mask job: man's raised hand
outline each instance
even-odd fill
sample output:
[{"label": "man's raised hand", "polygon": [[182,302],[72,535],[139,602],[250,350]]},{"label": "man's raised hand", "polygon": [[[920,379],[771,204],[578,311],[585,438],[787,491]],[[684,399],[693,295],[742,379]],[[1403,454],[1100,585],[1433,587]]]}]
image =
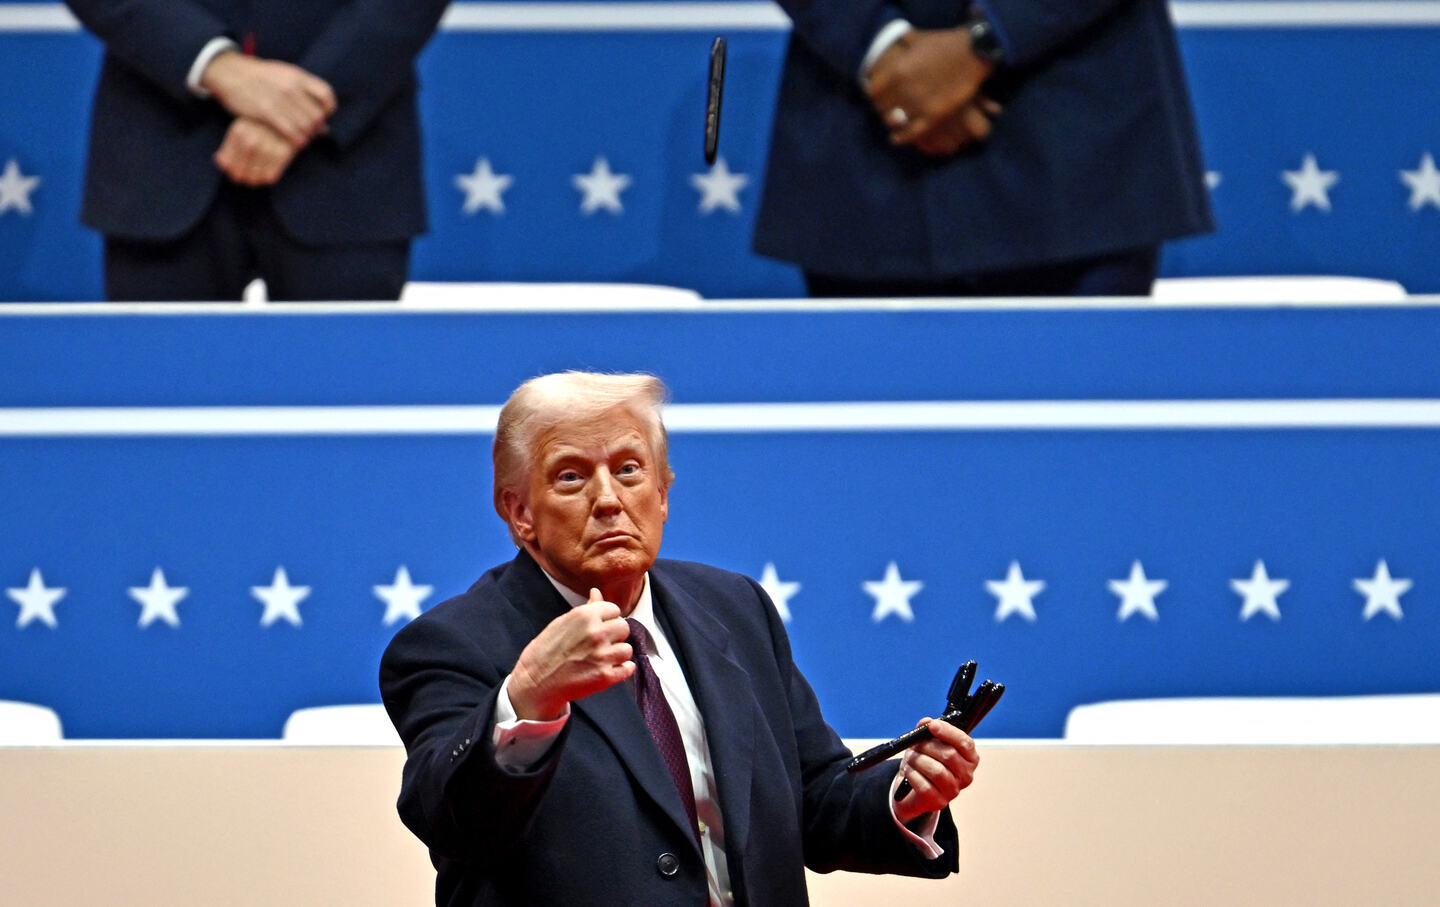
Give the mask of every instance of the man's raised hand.
[{"label": "man's raised hand", "polygon": [[589,600],[550,622],[522,651],[511,674],[508,693],[519,718],[547,720],[559,717],[566,703],[605,689],[630,677],[635,671],[632,649],[628,642],[629,627],[617,605],[604,601],[598,589],[591,589]]}]

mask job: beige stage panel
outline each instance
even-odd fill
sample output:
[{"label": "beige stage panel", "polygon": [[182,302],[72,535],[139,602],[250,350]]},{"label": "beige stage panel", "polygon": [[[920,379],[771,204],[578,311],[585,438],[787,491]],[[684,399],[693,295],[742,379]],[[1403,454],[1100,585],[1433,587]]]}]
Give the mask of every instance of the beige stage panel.
[{"label": "beige stage panel", "polygon": [[[887,906],[904,897],[925,904],[1033,905],[1265,904],[1270,905],[1433,904],[1440,900],[1440,746],[1134,747],[984,742],[977,785],[964,794],[953,809],[961,830],[961,874],[943,883],[837,874],[811,877],[814,904]],[[400,824],[393,811],[404,754],[397,748],[211,744],[72,744],[0,750],[0,903],[30,907],[212,905],[423,905],[431,902],[432,872],[423,849]]]}]

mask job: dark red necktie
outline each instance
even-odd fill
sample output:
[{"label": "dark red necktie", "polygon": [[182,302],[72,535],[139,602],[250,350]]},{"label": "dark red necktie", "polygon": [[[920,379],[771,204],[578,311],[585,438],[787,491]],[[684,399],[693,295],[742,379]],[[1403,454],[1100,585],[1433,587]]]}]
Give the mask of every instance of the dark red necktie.
[{"label": "dark red necktie", "polygon": [[630,629],[629,641],[634,651],[633,659],[637,667],[634,677],[637,704],[677,788],[693,832],[698,836],[697,810],[693,786],[681,735],[675,718],[648,657],[649,635],[643,626],[633,618],[626,618]]}]

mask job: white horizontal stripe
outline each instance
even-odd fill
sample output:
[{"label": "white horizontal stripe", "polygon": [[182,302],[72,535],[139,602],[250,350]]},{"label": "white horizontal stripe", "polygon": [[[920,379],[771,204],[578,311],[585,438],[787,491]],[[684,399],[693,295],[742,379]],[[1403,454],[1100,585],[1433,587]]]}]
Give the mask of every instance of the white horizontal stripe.
[{"label": "white horizontal stripe", "polygon": [[[665,420],[670,433],[896,432],[901,431],[1351,429],[1440,428],[1440,399],[1326,400],[1002,401],[679,404],[666,407]],[[492,434],[499,410],[496,406],[242,406],[202,407],[0,408],[0,437],[131,436],[274,436]]]},{"label": "white horizontal stripe", "polygon": [[671,432],[1062,430],[1085,429],[1122,430],[1145,429],[1321,428],[1351,427],[1358,428],[1440,427],[1440,400],[1174,400],[1140,401],[975,401],[746,404],[714,404],[667,407],[665,422]]},{"label": "white horizontal stripe", "polygon": [[[783,30],[789,28],[788,16],[772,2],[503,3],[453,2],[442,19],[442,31],[552,31],[671,30],[700,31]],[[1171,3],[1172,14],[1179,27],[1228,28],[1369,27],[1373,26],[1416,27],[1440,25],[1440,2],[1434,0],[1318,0],[1300,3],[1289,0],[1259,0],[1255,2],[1205,2],[1201,0],[1179,0]],[[81,28],[69,10],[61,3],[0,4],[0,32],[63,32]]]},{"label": "white horizontal stripe", "polygon": [[355,435],[492,434],[499,414],[499,406],[238,406],[234,407],[168,407],[24,408],[0,409],[0,436],[137,436]]},{"label": "white horizontal stripe", "polygon": [[1171,14],[1179,28],[1255,28],[1440,26],[1440,3],[1411,0],[1319,0],[1315,2],[1204,2],[1183,2],[1170,3]]},{"label": "white horizontal stripe", "polygon": [[448,31],[505,31],[510,30],[543,31],[642,30],[787,30],[791,21],[778,5],[768,2],[689,2],[577,3],[562,2],[470,3],[451,3],[440,26]]}]

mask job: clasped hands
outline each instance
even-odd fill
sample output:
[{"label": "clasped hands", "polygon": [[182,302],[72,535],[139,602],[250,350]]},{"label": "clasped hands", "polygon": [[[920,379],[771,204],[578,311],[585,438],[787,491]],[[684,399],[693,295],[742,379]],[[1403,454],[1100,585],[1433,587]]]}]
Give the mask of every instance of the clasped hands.
[{"label": "clasped hands", "polygon": [[338,105],[333,89],[324,80],[291,63],[252,57],[233,50],[221,52],[208,64],[200,83],[235,117],[213,159],[217,167],[235,182],[251,187],[276,184],[294,158],[311,140],[327,131],[327,121]]},{"label": "clasped hands", "polygon": [[968,33],[962,28],[931,30],[914,29],[897,40],[878,59],[867,74],[864,90],[889,130],[892,144],[911,145],[927,155],[946,156],[989,137],[993,118],[1002,111],[999,105],[979,92],[994,66],[971,51]]}]

